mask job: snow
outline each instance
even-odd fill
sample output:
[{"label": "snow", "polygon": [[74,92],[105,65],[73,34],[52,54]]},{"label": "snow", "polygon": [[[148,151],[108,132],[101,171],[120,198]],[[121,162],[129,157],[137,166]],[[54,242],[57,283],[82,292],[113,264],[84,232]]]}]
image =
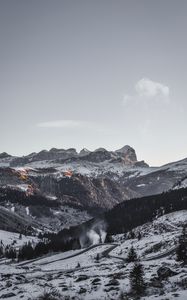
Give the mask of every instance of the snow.
[{"label": "snow", "polygon": [[3,243],[4,246],[9,245],[10,245],[15,241],[16,241],[15,246],[18,247],[19,247],[28,242],[32,242],[36,243],[38,240],[39,239],[33,236],[28,236],[22,235],[21,240],[20,238],[20,234],[18,233],[10,232],[2,230],[0,230],[0,239]]},{"label": "snow", "polygon": [[[150,258],[152,254],[154,257],[158,251],[159,252],[162,251],[166,252],[170,250],[176,246],[178,238],[182,231],[182,227],[187,221],[187,210],[183,210],[178,212],[174,212],[160,217],[151,222],[138,227],[134,231],[137,235],[139,231],[143,237],[141,240],[135,239],[125,239],[123,234],[118,235],[114,236],[115,242],[121,242],[120,246],[114,249],[111,253],[111,255],[118,256],[126,258],[129,249],[132,245],[135,249],[140,257],[144,256],[144,258]],[[158,250],[148,255],[144,254],[152,250],[155,246]],[[158,246],[160,242],[160,247]]]},{"label": "snow", "polygon": [[12,206],[11,208],[11,212],[13,212],[14,214],[15,210],[15,206]]},{"label": "snow", "polygon": [[29,208],[30,207],[26,207],[25,210],[26,210],[26,214],[29,215],[30,215]]},{"label": "snow", "polygon": [[[101,299],[101,300],[113,298],[117,300],[121,291],[127,292],[130,288],[128,276],[133,267],[133,263],[125,264],[124,259],[127,255],[129,248],[133,245],[137,252],[144,270],[145,275],[144,278],[147,283],[156,276],[158,268],[165,266],[176,272],[176,275],[168,278],[169,279],[163,282],[163,289],[154,288],[148,284],[147,287],[147,296],[142,297],[141,300],[156,300],[177,299],[182,300],[187,299],[187,291],[179,285],[181,280],[187,278],[187,267],[180,265],[175,259],[175,253],[171,251],[175,244],[181,231],[183,224],[187,222],[187,211],[184,210],[159,217],[152,222],[143,225],[138,227],[134,230],[135,234],[141,231],[142,237],[139,241],[136,237],[134,240],[125,239],[124,234],[113,236],[115,243],[111,244],[99,244],[89,248],[85,249],[74,250],[62,253],[50,253],[44,257],[38,258],[34,260],[21,263],[9,262],[8,265],[4,259],[0,259],[0,276],[11,274],[8,279],[4,278],[1,282],[0,297],[9,292],[13,292],[15,300],[19,300],[21,295],[23,299],[33,299],[47,289],[55,288],[65,296],[76,297],[80,294],[80,299],[89,300]],[[23,236],[22,240],[19,240],[18,234],[1,231],[0,235],[4,242],[9,244],[16,238],[18,243],[22,243],[34,237],[27,237]],[[113,286],[110,282],[112,278],[117,278],[117,286]],[[99,262],[95,259],[99,255]],[[95,285],[94,280],[97,282]]]},{"label": "snow", "polygon": [[187,178],[186,178],[183,180],[174,187],[173,189],[186,188],[187,188]]},{"label": "snow", "polygon": [[[84,267],[92,265],[97,264],[95,261],[96,255],[108,249],[109,247],[109,245],[104,245],[104,244],[92,249],[87,253],[87,252],[71,258],[68,258],[69,254],[64,260],[64,255],[60,256],[59,254],[56,262],[56,256],[52,258],[50,262],[49,261],[45,264],[44,265],[39,261],[38,261],[33,265],[39,266],[44,271],[64,270],[75,269],[79,263],[81,267]],[[77,251],[80,252],[82,251]]]}]

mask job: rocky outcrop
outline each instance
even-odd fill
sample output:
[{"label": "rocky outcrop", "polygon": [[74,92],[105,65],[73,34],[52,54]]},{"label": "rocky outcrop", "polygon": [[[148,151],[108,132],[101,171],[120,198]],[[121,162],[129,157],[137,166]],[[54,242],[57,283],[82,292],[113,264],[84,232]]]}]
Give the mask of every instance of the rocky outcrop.
[{"label": "rocky outcrop", "polygon": [[159,268],[158,269],[157,271],[158,277],[160,280],[164,280],[168,278],[169,277],[177,275],[177,273],[173,271],[169,268],[169,267],[163,266]]},{"label": "rocky outcrop", "polygon": [[89,149],[84,148],[79,152],[79,156],[83,156],[87,155],[92,151],[87,150]]},{"label": "rocky outcrop", "polygon": [[26,156],[21,157],[17,157],[12,160],[10,164],[11,167],[22,166],[35,162],[45,161],[49,161],[52,163],[61,163],[69,159],[72,161],[76,161],[77,160],[91,162],[96,163],[100,163],[106,161],[115,163],[120,161],[124,164],[129,165],[134,165],[138,163],[136,153],[132,147],[128,146],[124,146],[124,147],[118,150],[114,151],[109,151],[103,148],[99,148],[94,151],[90,151],[85,148],[80,151],[80,153],[77,153],[76,149],[72,148],[66,150],[64,149],[59,149],[53,148],[49,150],[43,150],[38,153],[32,153]]},{"label": "rocky outcrop", "polygon": [[130,190],[125,188],[118,183],[108,178],[94,178],[76,174],[69,178],[64,176],[59,179],[55,178],[52,174],[48,174],[50,175],[33,177],[34,181],[41,193],[55,195],[59,199],[65,204],[73,205],[79,207],[91,209],[94,208],[107,209],[111,208],[118,203],[124,200],[126,200],[136,195]]},{"label": "rocky outcrop", "polygon": [[65,159],[77,157],[78,154],[74,148],[66,149],[68,150],[52,148],[51,150],[47,151],[48,150],[43,150],[37,153],[32,153],[26,156],[20,157],[15,158],[10,164],[11,167],[20,166],[34,162],[45,161],[54,161],[60,159],[67,160]]},{"label": "rocky outcrop", "polygon": [[126,162],[132,164],[130,163],[134,163],[137,162],[137,158],[135,150],[131,147],[127,145],[125,146],[120,149],[115,151],[118,155],[122,156]]},{"label": "rocky outcrop", "polygon": [[7,154],[9,153],[3,152],[1,153],[0,154],[0,159],[11,157],[11,155]]},{"label": "rocky outcrop", "polygon": [[[21,189],[27,189],[27,193],[33,190],[40,193],[60,198],[63,203],[68,203],[82,207],[108,209],[127,199],[161,193],[172,189],[176,184],[187,176],[187,159],[174,163],[169,164],[162,167],[154,168],[149,167],[144,161],[138,161],[135,150],[131,147],[127,145],[113,152],[100,147],[93,152],[83,148],[78,154],[75,148],[66,149],[59,149],[53,148],[48,151],[44,150],[37,153],[32,153],[27,156],[17,158],[11,157],[10,162],[11,167],[4,168],[2,158],[0,161],[2,168],[0,168],[0,186],[4,185],[15,186]],[[16,167],[24,167],[24,174],[20,173]],[[5,157],[6,165],[8,163]]]}]

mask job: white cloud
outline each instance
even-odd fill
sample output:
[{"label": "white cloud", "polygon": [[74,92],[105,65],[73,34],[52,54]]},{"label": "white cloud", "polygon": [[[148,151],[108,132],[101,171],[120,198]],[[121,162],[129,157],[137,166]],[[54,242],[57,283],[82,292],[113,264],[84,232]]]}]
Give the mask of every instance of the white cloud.
[{"label": "white cloud", "polygon": [[162,101],[162,102],[169,103],[170,101],[170,91],[169,87],[161,83],[153,81],[147,78],[142,78],[136,83],[134,87],[134,91],[133,95],[125,94],[123,97],[122,103],[123,105],[127,105],[131,102],[136,102],[138,103],[140,99],[158,99]]},{"label": "white cloud", "polygon": [[58,128],[73,129],[83,127],[87,125],[88,123],[88,122],[76,120],[57,120],[53,121],[43,122],[37,124],[37,127],[48,128]]},{"label": "white cloud", "polygon": [[137,82],[135,86],[135,89],[137,93],[140,97],[150,97],[150,98],[159,96],[164,97],[169,97],[170,90],[169,92],[169,87],[165,85],[158,82],[153,81],[147,78],[143,78]]},{"label": "white cloud", "polygon": [[94,132],[104,134],[111,134],[112,132],[112,130],[107,127],[103,124],[97,122],[87,121],[75,120],[71,120],[67,119],[69,120],[58,120],[43,122],[36,124],[36,126],[40,128],[55,129],[74,130],[81,130]]}]

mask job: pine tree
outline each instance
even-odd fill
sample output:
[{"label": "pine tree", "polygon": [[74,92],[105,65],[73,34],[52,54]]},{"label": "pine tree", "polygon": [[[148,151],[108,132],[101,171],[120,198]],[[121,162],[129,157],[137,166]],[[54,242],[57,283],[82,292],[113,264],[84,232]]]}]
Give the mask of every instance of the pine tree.
[{"label": "pine tree", "polygon": [[183,262],[183,263],[187,263],[187,230],[186,226],[183,226],[182,233],[179,239],[179,244],[176,251],[177,260]]},{"label": "pine tree", "polygon": [[129,251],[128,254],[127,258],[127,262],[134,262],[138,260],[136,251],[135,250],[133,246],[132,246]]},{"label": "pine tree", "polygon": [[38,237],[40,240],[41,238],[42,240],[43,236],[41,232],[39,232]]},{"label": "pine tree", "polygon": [[140,231],[138,234],[138,240],[142,239],[140,238],[142,237]]},{"label": "pine tree", "polygon": [[143,276],[144,275],[143,268],[141,264],[136,262],[133,267],[132,271],[130,273],[129,277],[130,281],[131,291],[132,293],[138,296],[140,296],[144,293],[145,289],[145,284]]},{"label": "pine tree", "polygon": [[111,235],[107,233],[105,240],[105,243],[112,243],[113,241],[113,239]]},{"label": "pine tree", "polygon": [[6,245],[5,252],[5,257],[9,259],[13,259],[12,260],[16,258],[16,251],[13,247],[7,246]]},{"label": "pine tree", "polygon": [[130,231],[128,237],[129,235],[129,239],[134,239],[135,238],[135,234],[134,231],[130,230],[132,231]]},{"label": "pine tree", "polygon": [[0,245],[0,257],[3,256],[3,246]]},{"label": "pine tree", "polygon": [[100,259],[100,256],[98,252],[95,258],[96,263],[99,263]]},{"label": "pine tree", "polygon": [[34,250],[30,242],[28,242],[28,243],[22,246],[23,247],[19,249],[18,258],[20,260],[29,259],[27,260],[34,258]]}]

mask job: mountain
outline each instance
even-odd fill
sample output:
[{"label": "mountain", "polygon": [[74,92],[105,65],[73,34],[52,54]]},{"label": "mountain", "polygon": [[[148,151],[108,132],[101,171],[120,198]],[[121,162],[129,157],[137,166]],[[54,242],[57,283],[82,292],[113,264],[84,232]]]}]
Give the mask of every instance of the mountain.
[{"label": "mountain", "polygon": [[[0,184],[11,184],[13,177],[6,179],[5,172],[5,167],[9,168],[9,172],[16,170],[21,167],[27,174],[31,181],[35,182],[40,190],[57,197],[62,196],[62,188],[67,181],[74,188],[69,190],[68,195],[74,196],[73,190],[79,186],[81,190],[85,190],[83,194],[88,196],[89,191],[94,197],[83,197],[77,202],[82,205],[86,200],[88,206],[99,206],[105,208],[109,208],[116,204],[116,200],[111,200],[110,197],[115,198],[112,192],[107,190],[110,185],[111,189],[115,186],[118,191],[118,202],[137,196],[143,196],[153,194],[157,194],[168,190],[180,185],[187,175],[187,159],[172,163],[159,167],[150,167],[143,161],[138,161],[135,150],[131,147],[126,145],[120,149],[113,151],[108,151],[104,148],[100,148],[93,151],[83,149],[78,153],[75,148],[71,148],[66,150],[53,148],[49,151],[43,150],[38,153],[32,153],[26,156],[20,157],[15,157],[9,156],[5,158],[0,158],[0,163],[1,169],[4,174],[1,179]],[[106,196],[102,194],[102,200],[99,192],[102,188],[106,191]],[[14,180],[18,185],[18,180]],[[21,180],[19,184],[23,183]]]},{"label": "mountain", "polygon": [[138,198],[133,199],[130,201],[126,201],[121,203],[117,205],[112,209],[106,212],[104,218],[107,224],[107,231],[111,234],[116,234],[126,232],[131,230],[136,227],[152,221],[163,215],[182,210],[187,210],[187,188],[183,188],[181,189],[171,190],[165,193]]},{"label": "mountain", "polygon": [[[74,147],[66,150],[53,148],[50,151],[44,150],[21,157],[15,157],[4,153],[0,155],[0,187],[6,195],[9,195],[11,190],[14,196],[16,191],[21,193],[15,202],[15,197],[3,198],[0,194],[0,201],[3,206],[7,206],[9,210],[14,209],[20,215],[30,219],[35,218],[40,225],[49,226],[49,229],[61,228],[75,225],[107,210],[122,202],[130,199],[159,194],[174,189],[178,189],[185,186],[187,175],[187,159],[172,163],[159,167],[150,167],[143,161],[138,161],[135,150],[131,147],[127,145],[113,152],[100,147],[94,151],[83,149],[78,153]],[[53,205],[58,202],[56,209]]]},{"label": "mountain", "polygon": [[[7,154],[0,155],[0,206],[1,272],[0,276],[2,284],[0,292],[0,298],[15,299],[19,298],[30,299],[30,294],[37,299],[72,297],[78,299],[131,299],[129,278],[134,264],[127,259],[133,245],[145,273],[144,278],[146,285],[145,300],[152,299],[175,299],[186,299],[186,266],[177,260],[176,253],[183,226],[187,224],[187,159],[172,163],[159,167],[150,167],[143,161],[138,161],[135,150],[129,146],[125,146],[118,150],[112,152],[102,148],[91,151],[84,149],[79,152],[72,148],[67,150],[52,148],[49,152],[45,150],[22,157],[14,157]],[[13,257],[16,253],[21,254],[18,261]],[[48,280],[52,282],[49,290]],[[40,295],[42,286],[44,293]]]},{"label": "mountain", "polygon": [[12,157],[7,161],[0,159],[1,168],[0,169],[0,186],[6,186],[11,187],[30,193],[41,193],[42,195],[56,197],[64,203],[86,208],[96,208],[107,209],[113,207],[115,204],[138,195],[130,189],[125,187],[119,180],[125,171],[141,166],[147,170],[148,166],[146,163],[137,161],[135,150],[128,145],[116,151],[108,151],[103,148],[96,149],[95,151],[91,151],[84,149],[79,153],[73,148],[65,150],[53,148],[49,151],[43,150],[38,153],[32,153],[27,156],[21,157]]},{"label": "mountain", "polygon": [[[23,217],[11,211],[10,211],[3,207],[0,207],[0,229],[8,231],[21,232],[27,231],[29,233],[33,233],[34,231],[34,230],[31,225],[30,227],[30,222]],[[33,220],[32,224],[34,225],[35,222]],[[35,225],[36,227],[36,224]]]},{"label": "mountain", "polygon": [[2,153],[0,153],[0,159],[9,158],[12,156],[5,152]]},{"label": "mountain", "polygon": [[[122,148],[118,150],[114,151],[108,151],[103,148],[99,148],[94,151],[90,151],[86,148],[82,149],[79,153],[74,148],[66,149],[68,150],[63,149],[59,149],[53,148],[49,150],[43,150],[37,153],[32,153],[26,156],[19,157],[15,157],[11,159],[9,165],[6,160],[6,166],[17,167],[27,165],[35,165],[36,167],[36,162],[41,162],[45,161],[47,164],[51,163],[55,164],[59,163],[61,164],[69,160],[73,162],[78,161],[84,161],[96,163],[107,161],[116,161],[120,160],[126,165],[135,165],[141,163],[137,161],[137,157],[135,151],[132,147],[126,145]],[[1,165],[3,165],[3,161],[0,160]],[[146,165],[143,161],[141,165]],[[3,159],[6,156],[2,156]],[[1,160],[1,154],[0,159]]]}]

